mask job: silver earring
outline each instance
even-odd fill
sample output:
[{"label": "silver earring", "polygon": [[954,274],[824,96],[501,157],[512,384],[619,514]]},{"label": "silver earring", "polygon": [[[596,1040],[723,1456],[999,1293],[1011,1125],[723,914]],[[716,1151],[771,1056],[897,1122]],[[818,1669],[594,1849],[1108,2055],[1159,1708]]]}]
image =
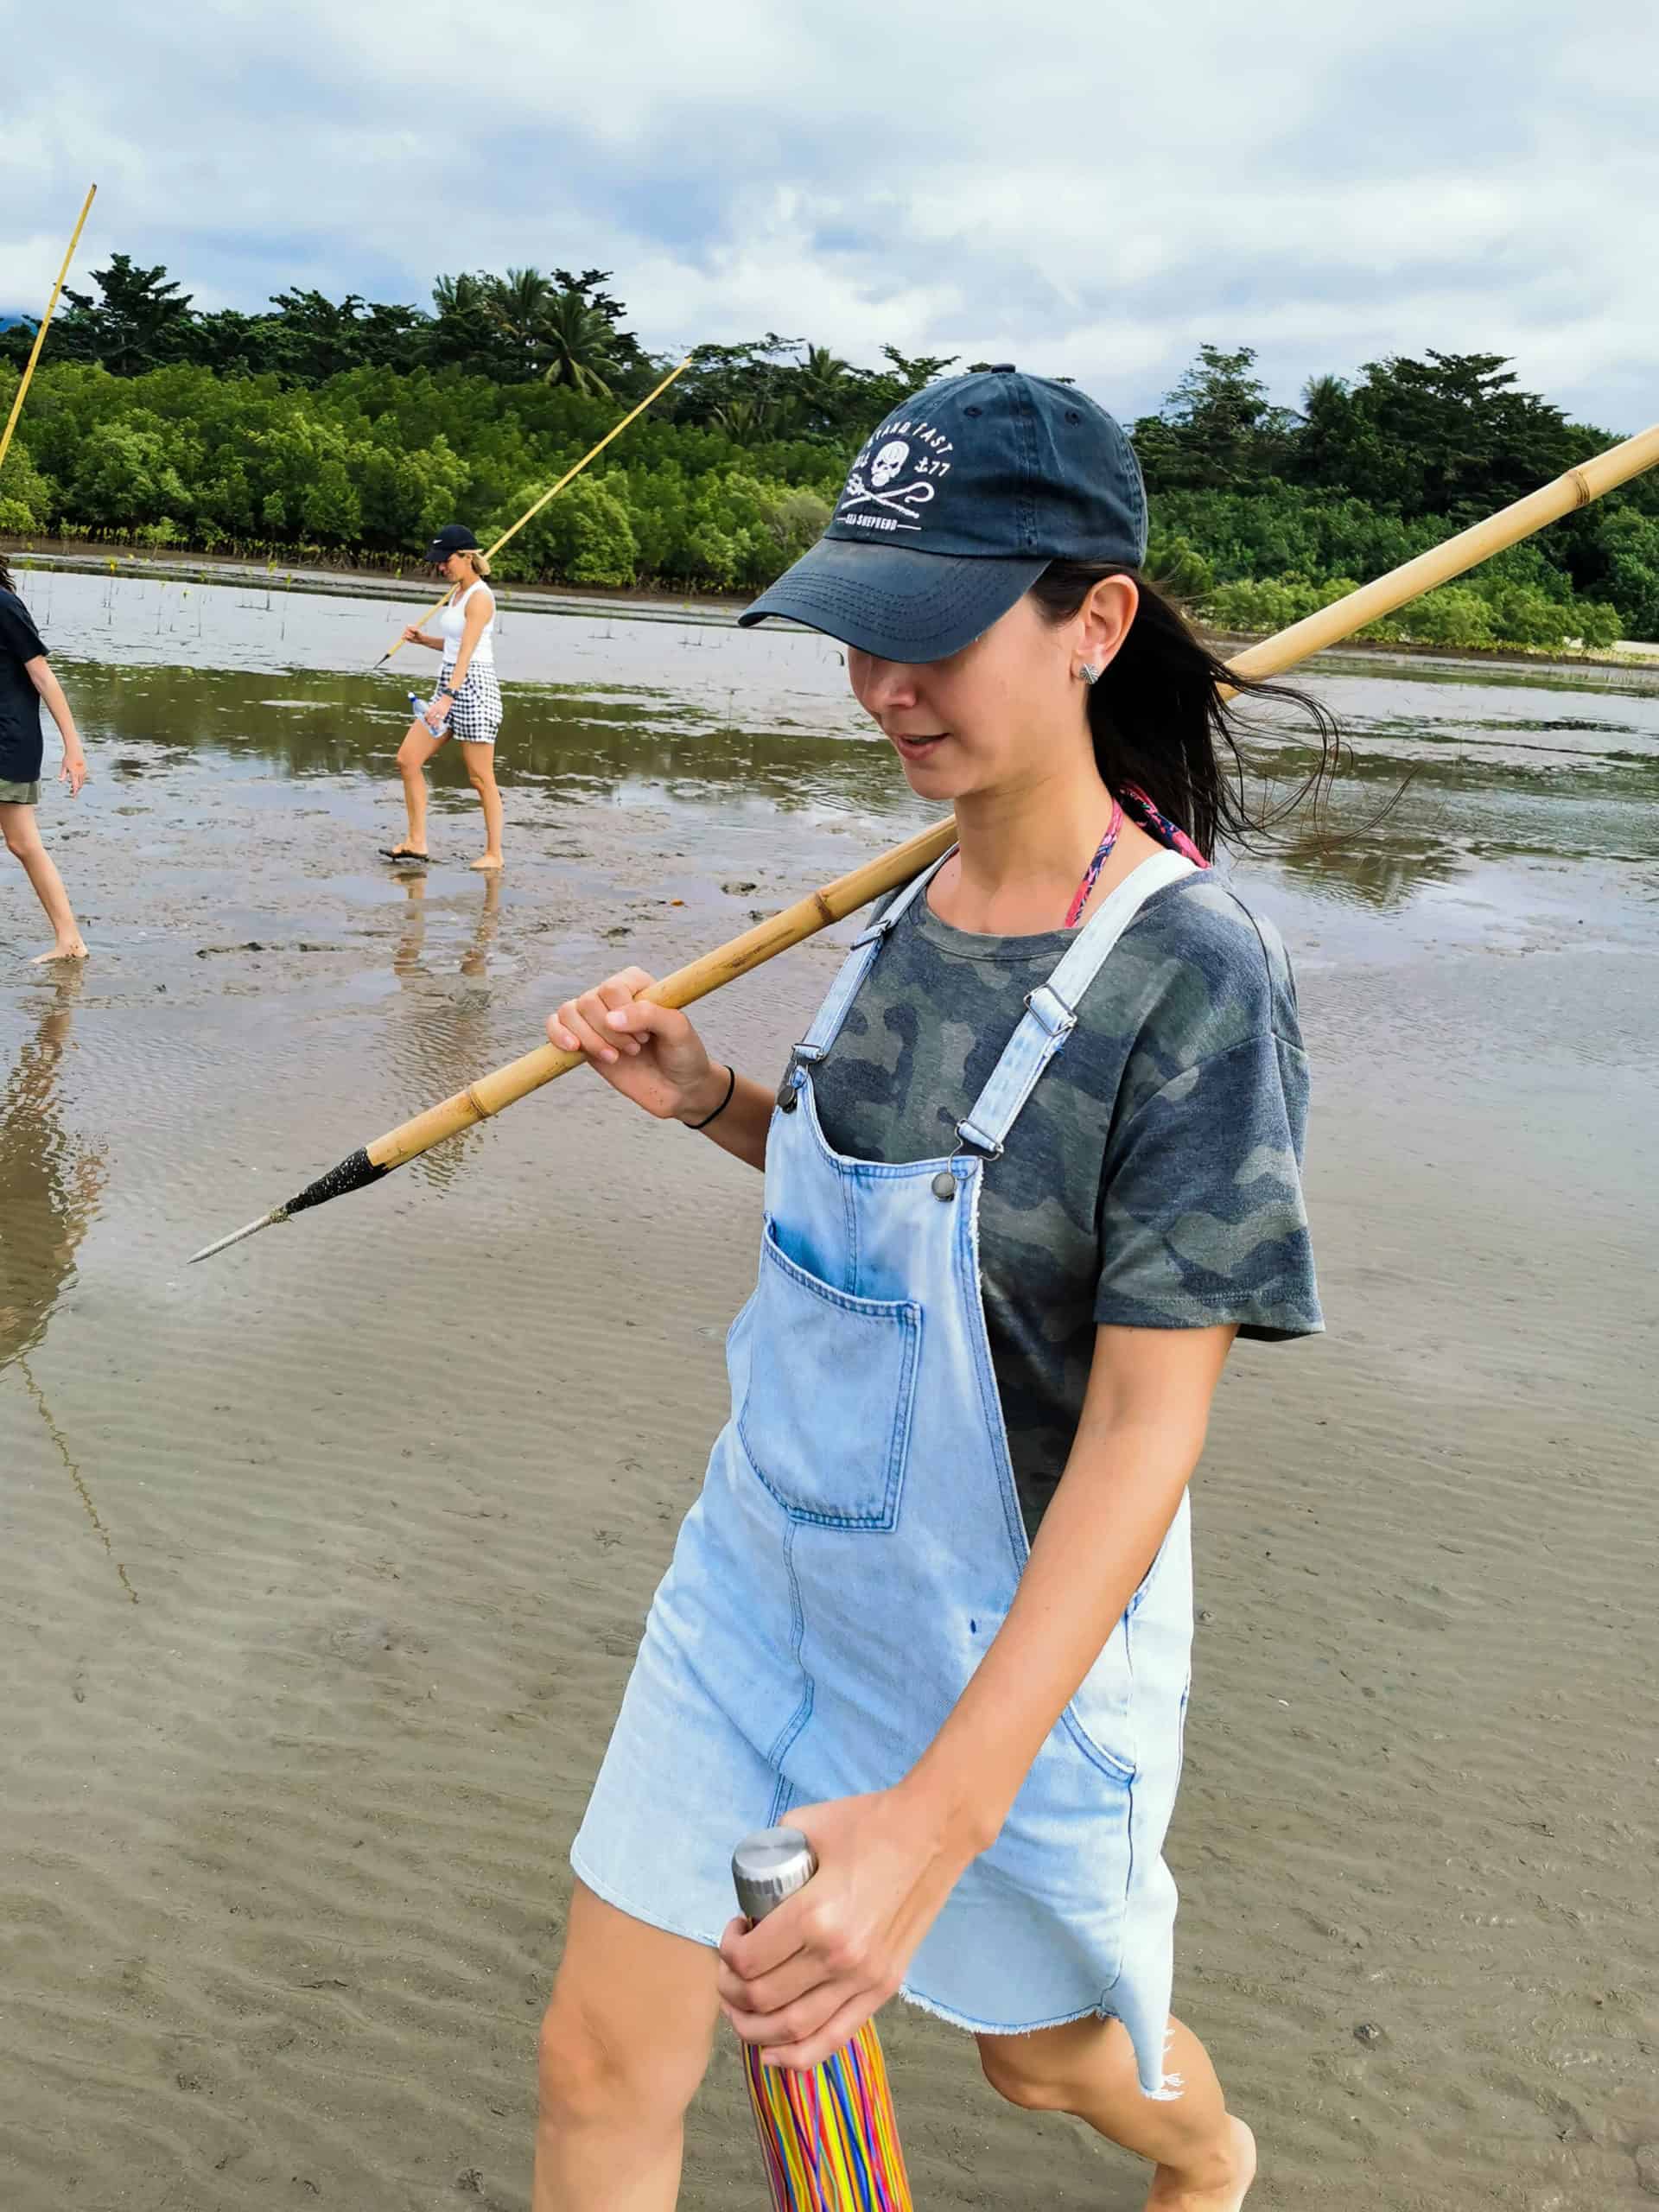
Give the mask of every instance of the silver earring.
[{"label": "silver earring", "polygon": [[1078,675],[1086,685],[1092,687],[1097,681],[1102,672],[1100,666],[1086,662],[1079,665]]}]

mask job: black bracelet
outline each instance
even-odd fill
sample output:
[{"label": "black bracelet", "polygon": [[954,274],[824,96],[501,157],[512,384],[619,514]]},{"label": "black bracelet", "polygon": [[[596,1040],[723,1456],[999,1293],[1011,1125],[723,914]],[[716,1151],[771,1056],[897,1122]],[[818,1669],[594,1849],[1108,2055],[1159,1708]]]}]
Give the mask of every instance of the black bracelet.
[{"label": "black bracelet", "polygon": [[696,1122],[684,1125],[690,1129],[699,1130],[705,1128],[727,1109],[734,1093],[736,1076],[734,1065],[729,1065],[728,1070],[728,1083],[727,1090],[719,1105],[707,1116]]}]

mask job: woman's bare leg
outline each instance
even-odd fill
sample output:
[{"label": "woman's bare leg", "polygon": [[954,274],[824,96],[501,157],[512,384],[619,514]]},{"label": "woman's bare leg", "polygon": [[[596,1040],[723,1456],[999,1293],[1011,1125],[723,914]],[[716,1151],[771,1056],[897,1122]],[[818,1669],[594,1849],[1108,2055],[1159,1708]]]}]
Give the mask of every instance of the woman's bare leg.
[{"label": "woman's bare leg", "polygon": [[493,746],[479,743],[465,743],[462,747],[463,760],[469,780],[481,802],[486,828],[486,850],[480,859],[470,864],[476,869],[490,870],[502,866],[503,805],[494,776]]},{"label": "woman's bare leg", "polygon": [[1212,2064],[1203,2045],[1190,2031],[1173,2020],[1165,2057],[1166,2077],[1180,2087],[1174,2096],[1149,2098],[1141,2090],[1131,2039],[1119,2021],[1085,2020],[1021,2037],[980,2037],[981,2061],[988,2082],[1008,2101],[1030,2109],[1064,2112],[1080,2118],[1109,2139],[1147,2158],[1156,2166],[1147,2212],[1239,2212],[1255,2173],[1255,2147],[1249,2127],[1229,2114]]},{"label": "woman's bare leg", "polygon": [[86,958],[88,950],[80,934],[59,872],[40,836],[35,809],[28,804],[0,804],[0,830],[8,849],[21,863],[55,933],[53,949],[37,957],[37,963],[60,958]]},{"label": "woman's bare leg", "polygon": [[655,1929],[615,1910],[578,1882],[572,1898],[564,1954],[540,2035],[539,2101],[531,2212],[671,2212],[677,2201],[684,2115],[706,2069],[718,2015],[714,1950]]},{"label": "woman's bare leg", "polygon": [[416,717],[410,725],[396,757],[402,782],[409,823],[407,835],[392,850],[423,855],[427,853],[427,792],[424,772],[426,764],[448,740],[448,731],[435,735],[422,718]]}]

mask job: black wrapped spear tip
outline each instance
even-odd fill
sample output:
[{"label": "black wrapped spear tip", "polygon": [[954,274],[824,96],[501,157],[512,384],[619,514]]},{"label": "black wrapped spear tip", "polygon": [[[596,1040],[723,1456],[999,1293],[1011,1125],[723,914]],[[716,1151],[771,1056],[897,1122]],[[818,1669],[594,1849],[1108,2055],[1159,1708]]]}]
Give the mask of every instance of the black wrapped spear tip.
[{"label": "black wrapped spear tip", "polygon": [[371,1160],[366,1148],[359,1147],[288,1201],[230,1235],[207,1245],[191,1255],[190,1264],[207,1259],[267,1227],[285,1221],[294,1214],[377,1181],[391,1171],[388,1166],[378,1166]]}]

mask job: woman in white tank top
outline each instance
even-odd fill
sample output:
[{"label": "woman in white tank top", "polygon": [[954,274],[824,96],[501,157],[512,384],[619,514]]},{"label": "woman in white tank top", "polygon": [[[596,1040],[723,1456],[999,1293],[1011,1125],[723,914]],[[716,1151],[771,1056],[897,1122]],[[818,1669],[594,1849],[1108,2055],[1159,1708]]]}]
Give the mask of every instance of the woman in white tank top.
[{"label": "woman in white tank top", "polygon": [[428,559],[454,587],[438,618],[438,635],[406,626],[404,639],[438,652],[442,657],[439,690],[424,709],[416,709],[397,755],[408,816],[408,835],[382,855],[394,861],[427,862],[425,765],[452,736],[461,742],[467,778],[481,803],[486,827],[486,850],[471,866],[490,871],[502,867],[503,809],[493,768],[493,748],[503,711],[493,658],[494,598],[486,581],[489,566],[473,532],[464,525],[454,523],[442,529],[429,548]]}]

